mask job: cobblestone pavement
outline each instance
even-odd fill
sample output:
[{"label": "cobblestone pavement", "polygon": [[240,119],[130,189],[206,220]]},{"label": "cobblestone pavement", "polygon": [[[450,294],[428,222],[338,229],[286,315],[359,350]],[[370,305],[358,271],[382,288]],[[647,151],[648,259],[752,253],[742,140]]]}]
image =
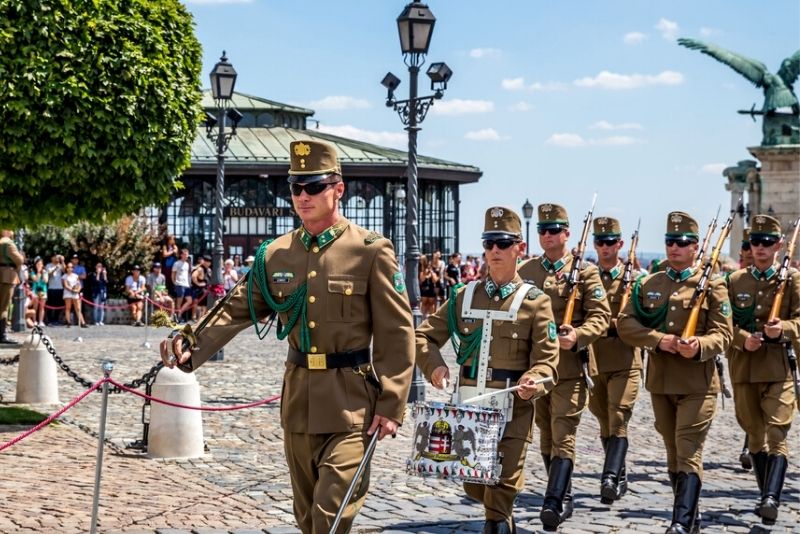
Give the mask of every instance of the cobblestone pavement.
[{"label": "cobblestone pavement", "polygon": [[[277,533],[298,532],[293,526],[291,490],[285,467],[277,403],[246,410],[202,414],[208,454],[191,460],[153,460],[125,446],[142,437],[142,400],[126,393],[110,396],[100,507],[100,532],[119,533],[207,534],[264,532]],[[60,423],[49,426],[0,454],[0,532],[84,532],[89,531],[101,396],[94,393],[64,415]],[[599,477],[603,459],[597,424],[587,409],[578,436],[578,459],[574,477],[575,515],[559,530],[565,534],[619,532],[664,532],[671,517],[671,497],[660,436],[654,431],[648,393],[642,395],[630,424],[629,494],[610,508],[599,503]],[[353,530],[357,532],[415,532],[436,533],[481,532],[483,508],[465,498],[458,484],[406,476],[404,461],[411,448],[410,425],[405,425],[397,437],[380,443],[373,462],[370,494]],[[737,460],[743,435],[735,420],[731,401],[719,407],[705,450],[705,475],[701,504],[704,532],[800,532],[800,478],[798,417],[791,433],[791,457],[778,524],[764,529],[753,512],[756,488],[752,473],[741,470]],[[280,392],[285,345],[271,336],[262,342],[250,331],[240,334],[225,350],[224,362],[210,362],[197,371],[204,405],[223,406],[261,399]],[[157,361],[156,342],[164,332],[147,329],[153,348],[144,348],[145,329],[125,326],[110,326],[85,329],[48,328],[56,349],[68,365],[92,383],[102,376],[100,365],[106,359],[114,361],[113,377],[125,383],[141,376]],[[541,527],[538,516],[545,484],[536,437],[528,453],[526,486],[518,501],[515,515],[519,532],[538,532]],[[17,365],[0,365],[0,389],[4,405],[14,401]],[[60,399],[65,404],[84,389],[59,370]],[[25,428],[0,426],[0,444],[14,437]],[[428,389],[429,398],[443,400],[442,394]],[[56,406],[36,406],[41,412],[54,412]],[[0,360],[13,355],[16,351],[0,350]]]}]

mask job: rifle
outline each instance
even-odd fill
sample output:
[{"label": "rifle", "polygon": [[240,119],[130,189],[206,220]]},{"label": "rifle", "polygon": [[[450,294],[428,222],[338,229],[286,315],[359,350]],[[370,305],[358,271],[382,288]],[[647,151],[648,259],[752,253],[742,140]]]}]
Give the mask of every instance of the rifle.
[{"label": "rifle", "polygon": [[640,227],[641,219],[639,219],[636,230],[632,236],[629,250],[622,281],[622,295],[620,301],[620,312],[624,309],[630,299],[633,266],[636,259],[636,249],[638,245]]},{"label": "rifle", "polygon": [[716,244],[709,259],[705,263],[702,275],[697,285],[690,301],[691,311],[688,319],[681,336],[681,340],[684,341],[694,336],[699,318],[700,311],[708,290],[708,284],[714,267],[718,259],[722,247],[730,232],[736,211],[737,210],[731,210],[730,214],[722,228]]},{"label": "rifle", "polygon": [[724,370],[722,359],[722,355],[718,354],[715,358],[716,371],[720,380],[721,392],[723,396],[722,403],[723,410],[725,406],[725,398],[731,399],[732,395],[731,392],[727,385],[725,381]]},{"label": "rifle", "polygon": [[703,264],[706,260],[706,252],[710,243],[710,240],[717,226],[717,223],[721,206],[718,206],[718,210],[716,214],[712,220],[709,224],[706,235],[698,252],[695,258],[695,265],[696,267]]},{"label": "rifle", "polygon": [[[562,328],[571,325],[573,314],[574,316],[575,303],[578,293],[578,286],[581,282],[580,277],[581,266],[589,233],[589,228],[591,224],[593,211],[596,203],[597,193],[595,192],[593,198],[591,207],[583,221],[583,227],[580,241],[574,252],[572,265],[568,279],[568,284],[567,289],[568,293],[567,302],[562,322]],[[588,346],[578,350],[584,377],[588,389],[593,389],[594,385],[588,370],[589,357]]]}]

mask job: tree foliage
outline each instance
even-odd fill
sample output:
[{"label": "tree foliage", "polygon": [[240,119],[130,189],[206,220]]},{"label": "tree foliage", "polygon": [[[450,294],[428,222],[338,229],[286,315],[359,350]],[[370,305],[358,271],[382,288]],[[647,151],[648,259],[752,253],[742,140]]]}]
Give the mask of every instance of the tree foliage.
[{"label": "tree foliage", "polygon": [[32,227],[50,224],[65,226],[81,220],[97,221],[110,220],[138,211],[142,206],[164,204],[177,184],[176,179],[189,162],[190,152],[201,112],[199,82],[202,50],[194,34],[192,17],[177,0],[0,0],[0,122],[4,131],[0,149],[0,227]]}]

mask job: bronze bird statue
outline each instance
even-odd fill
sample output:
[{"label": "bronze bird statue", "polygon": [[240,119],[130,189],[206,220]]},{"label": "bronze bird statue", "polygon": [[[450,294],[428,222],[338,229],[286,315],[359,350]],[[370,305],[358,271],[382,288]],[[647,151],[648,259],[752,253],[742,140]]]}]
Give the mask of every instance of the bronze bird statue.
[{"label": "bronze bird statue", "polygon": [[696,39],[681,38],[677,40],[679,45],[701,52],[712,57],[718,61],[729,66],[749,80],[757,87],[763,87],[765,98],[762,110],[762,114],[770,114],[780,108],[791,108],[793,114],[797,115],[800,111],[800,105],[792,86],[800,74],[800,50],[783,60],[777,74],[772,74],[762,62],[752,59],[710,43],[705,43]]}]

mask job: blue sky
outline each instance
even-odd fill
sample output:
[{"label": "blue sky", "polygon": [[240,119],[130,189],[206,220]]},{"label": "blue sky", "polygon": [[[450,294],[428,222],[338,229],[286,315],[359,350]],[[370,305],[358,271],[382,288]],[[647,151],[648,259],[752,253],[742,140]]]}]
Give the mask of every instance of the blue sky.
[{"label": "blue sky", "polygon": [[[428,4],[437,19],[427,63],[444,60],[455,72],[443,99],[435,104],[422,126],[419,138],[419,153],[479,166],[485,174],[478,184],[461,187],[461,250],[479,251],[484,209],[491,205],[508,205],[518,212],[527,197],[534,205],[548,201],[565,205],[570,215],[575,240],[594,191],[599,191],[595,214],[619,217],[627,238],[641,216],[641,251],[663,252],[663,232],[668,211],[687,210],[705,228],[721,203],[725,211],[730,201],[721,170],[751,156],[746,148],[761,143],[761,125],[735,111],[763,104],[763,93],[728,67],[675,43],[676,37],[690,37],[712,42],[759,60],[775,73],[783,59],[800,48],[800,4],[797,0],[749,1],[740,0],[616,1],[431,0]],[[388,70],[401,78],[398,97],[407,97],[408,77],[400,51],[395,20],[407,1],[371,1],[183,0],[196,19],[196,31],[204,50],[203,82],[224,48],[239,74],[236,90],[315,109],[322,130],[389,146],[406,149],[406,135],[396,114],[384,106],[386,92],[379,82]],[[540,250],[533,230],[532,249]],[[420,91],[428,88],[423,74]]]}]

